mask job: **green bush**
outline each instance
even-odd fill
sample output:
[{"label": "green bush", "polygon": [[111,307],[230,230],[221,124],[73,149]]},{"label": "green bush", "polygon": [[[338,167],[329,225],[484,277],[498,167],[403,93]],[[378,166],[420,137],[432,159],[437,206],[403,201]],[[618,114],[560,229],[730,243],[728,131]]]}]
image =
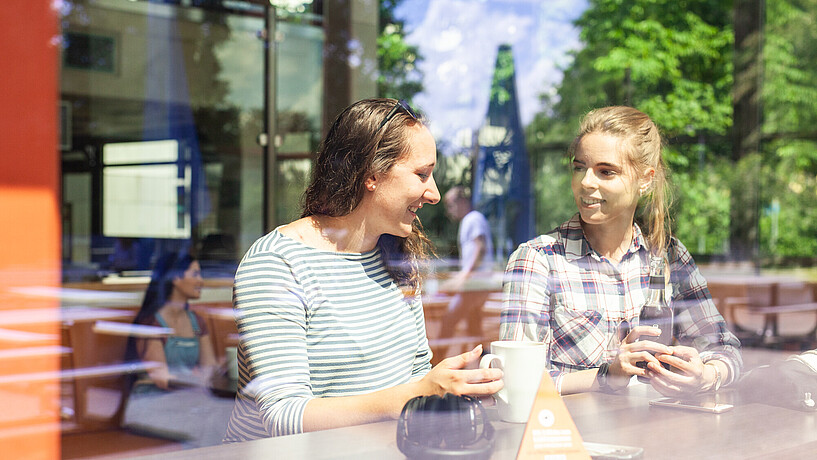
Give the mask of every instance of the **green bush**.
[{"label": "green bush", "polygon": [[673,224],[673,233],[695,254],[721,255],[728,251],[730,212],[730,185],[727,179],[730,167],[710,165],[699,171],[673,174],[671,178],[675,197],[675,203],[670,213]]}]

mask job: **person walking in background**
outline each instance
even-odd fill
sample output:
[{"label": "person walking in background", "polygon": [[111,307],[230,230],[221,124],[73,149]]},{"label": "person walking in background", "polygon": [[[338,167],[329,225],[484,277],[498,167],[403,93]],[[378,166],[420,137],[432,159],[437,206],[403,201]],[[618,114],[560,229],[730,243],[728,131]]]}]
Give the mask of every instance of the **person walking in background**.
[{"label": "person walking in background", "polygon": [[226,430],[226,424],[232,409],[232,401],[211,397],[208,388],[208,382],[217,365],[211,339],[204,320],[190,309],[189,301],[200,298],[203,284],[199,262],[187,252],[167,252],[158,258],[141,307],[134,321],[135,325],[163,327],[173,330],[170,335],[148,338],[129,336],[125,362],[141,361],[155,363],[159,366],[131,379],[128,399],[122,426],[136,431],[186,442],[191,448],[219,444]]},{"label": "person walking in background", "polygon": [[338,115],[318,150],[309,185],[304,193],[302,218],[277,228],[255,242],[240,262],[234,285],[234,306],[239,334],[239,389],[225,442],[233,442],[340,427],[397,418],[406,402],[415,396],[453,394],[489,395],[502,388],[501,370],[464,369],[479,360],[481,348],[447,359],[432,368],[420,293],[419,264],[426,259],[431,247],[416,216],[420,207],[437,203],[440,198],[433,174],[437,159],[434,139],[422,120],[403,100],[369,99],[353,103]]},{"label": "person walking in background", "polygon": [[[554,230],[520,245],[507,264],[500,332],[501,339],[538,341],[547,343],[552,375],[561,394],[594,390],[613,391],[626,387],[633,375],[647,377],[654,389],[667,396],[682,396],[704,391],[714,391],[739,379],[742,363],[738,340],[729,330],[712,301],[706,283],[686,247],[670,233],[667,190],[667,172],[662,156],[662,141],[657,127],[647,115],[631,107],[606,107],[586,114],[578,135],[569,149],[573,171],[571,186],[578,214]],[[662,331],[647,325],[638,325],[639,315],[648,298],[651,260],[660,260],[668,280],[674,324],[672,335],[679,345],[667,346],[651,340]],[[635,220],[638,209],[642,208],[645,234]]]},{"label": "person walking in background", "polygon": [[490,292],[485,284],[490,281],[494,259],[494,250],[489,223],[483,214],[473,209],[468,191],[463,186],[454,186],[445,194],[444,203],[448,216],[454,221],[459,223],[457,242],[461,268],[441,286],[441,291],[449,292],[454,294],[443,317],[438,338],[443,339],[453,337],[459,323],[465,320],[467,325],[467,335],[473,337],[482,337],[483,306]]}]

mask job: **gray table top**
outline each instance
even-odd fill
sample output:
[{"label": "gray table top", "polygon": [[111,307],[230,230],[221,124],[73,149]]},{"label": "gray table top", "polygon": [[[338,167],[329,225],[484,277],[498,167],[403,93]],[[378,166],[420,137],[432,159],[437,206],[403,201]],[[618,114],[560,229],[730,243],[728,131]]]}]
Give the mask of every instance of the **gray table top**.
[{"label": "gray table top", "polygon": [[[711,458],[715,459],[788,458],[814,458],[817,454],[817,414],[756,403],[741,403],[738,394],[726,390],[718,396],[721,401],[735,403],[734,410],[719,414],[714,414],[667,408],[651,407],[648,402],[661,396],[647,385],[634,384],[621,394],[589,393],[565,396],[564,401],[584,441],[591,442],[642,447],[645,459]],[[396,421],[377,423],[254,441],[167,453],[151,458],[174,459],[250,459],[287,458],[310,459],[404,459],[396,444]],[[496,431],[496,443],[492,459],[514,459],[524,431],[524,424],[514,424],[497,421],[494,408],[487,409]]]}]

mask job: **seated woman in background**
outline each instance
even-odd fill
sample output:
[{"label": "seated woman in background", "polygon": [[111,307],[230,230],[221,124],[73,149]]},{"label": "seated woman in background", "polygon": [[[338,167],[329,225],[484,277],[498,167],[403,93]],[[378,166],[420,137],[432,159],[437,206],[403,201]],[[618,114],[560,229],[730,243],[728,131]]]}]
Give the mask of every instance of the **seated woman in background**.
[{"label": "seated woman in background", "polygon": [[405,403],[414,396],[453,394],[491,395],[502,387],[501,370],[464,369],[479,359],[482,347],[445,360],[432,369],[419,288],[418,266],[431,245],[422,230],[415,212],[424,205],[437,203],[441,199],[432,174],[436,163],[436,147],[431,133],[406,103],[388,99],[362,100],[345,109],[336,119],[322,143],[313,166],[311,182],[305,193],[302,218],[280,227],[253,243],[237,269],[234,290],[234,305],[239,333],[239,390],[225,441],[238,441],[367,423],[397,417]]},{"label": "seated woman in background", "polygon": [[172,252],[162,256],[157,260],[150,283],[143,299],[142,306],[135,319],[133,324],[165,327],[175,330],[172,336],[147,339],[130,337],[127,358],[160,363],[160,367],[149,371],[147,375],[136,382],[137,389],[144,384],[151,385],[163,390],[168,390],[173,381],[182,382],[196,379],[205,383],[216,364],[212,342],[203,319],[189,309],[189,301],[200,298],[203,283],[199,262],[190,255]]},{"label": "seated woman in background", "polygon": [[[578,213],[560,227],[523,244],[511,255],[506,271],[500,333],[503,340],[528,340],[545,342],[549,347],[550,371],[561,394],[593,390],[614,391],[626,387],[633,375],[648,378],[653,387],[666,396],[679,396],[704,391],[714,391],[739,379],[742,366],[738,340],[729,330],[712,301],[706,283],[685,246],[670,234],[667,191],[667,172],[662,156],[662,141],[657,127],[647,115],[631,107],[608,107],[587,113],[570,150],[573,172],[571,186]],[[667,346],[650,339],[660,335],[658,328],[638,324],[639,314],[646,301],[649,288],[650,265],[655,259],[668,273],[674,324],[673,334],[678,346]],[[634,222],[639,203],[643,204],[643,220],[647,234]]]},{"label": "seated woman in background", "polygon": [[203,284],[199,263],[190,254],[172,252],[160,256],[156,263],[150,283],[144,297],[142,306],[134,321],[135,325],[157,326],[172,329],[172,335],[152,338],[129,337],[125,362],[138,360],[160,364],[145,374],[138,376],[132,384],[123,423],[126,428],[186,441],[192,446],[220,444],[232,406],[232,401],[221,401],[208,395],[207,383],[216,365],[212,342],[203,319],[190,309],[189,301],[200,297]]}]

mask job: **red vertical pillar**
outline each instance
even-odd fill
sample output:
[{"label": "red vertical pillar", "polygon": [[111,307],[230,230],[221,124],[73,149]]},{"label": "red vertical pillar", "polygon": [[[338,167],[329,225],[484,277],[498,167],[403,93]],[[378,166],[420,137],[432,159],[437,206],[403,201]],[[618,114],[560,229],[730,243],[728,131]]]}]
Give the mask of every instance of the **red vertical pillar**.
[{"label": "red vertical pillar", "polygon": [[59,34],[57,14],[51,6],[59,3],[49,0],[14,0],[0,5],[0,86],[3,96],[0,106],[0,457],[7,458],[49,459],[59,458],[59,387],[56,374],[59,369],[58,353],[42,353],[60,344],[59,301],[53,296],[42,296],[35,293],[54,291],[60,286],[60,252],[61,230],[59,214],[59,159],[57,145],[57,123]]}]

